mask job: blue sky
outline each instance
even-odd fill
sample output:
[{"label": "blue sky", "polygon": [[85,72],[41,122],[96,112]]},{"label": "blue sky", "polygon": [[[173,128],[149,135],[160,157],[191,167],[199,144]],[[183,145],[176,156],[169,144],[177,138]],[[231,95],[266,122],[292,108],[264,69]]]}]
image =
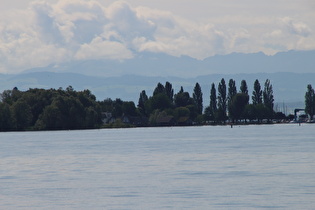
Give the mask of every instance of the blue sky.
[{"label": "blue sky", "polygon": [[3,0],[0,6],[0,73],[17,73],[29,68],[44,66],[54,63],[61,63],[75,60],[106,59],[120,60],[131,59],[139,52],[161,52],[176,56],[187,55],[197,59],[201,59],[218,54],[227,54],[235,52],[249,53],[262,52],[268,55],[290,50],[315,50],[315,0],[267,0],[263,1],[249,0],[196,0],[192,1],[186,0],[138,0],[122,1],[52,0],[38,1],[24,0]]}]

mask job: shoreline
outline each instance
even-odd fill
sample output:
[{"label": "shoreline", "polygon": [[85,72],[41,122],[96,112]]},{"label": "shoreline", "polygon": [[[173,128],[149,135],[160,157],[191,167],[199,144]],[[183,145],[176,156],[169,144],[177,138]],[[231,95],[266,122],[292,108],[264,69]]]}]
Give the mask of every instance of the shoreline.
[{"label": "shoreline", "polygon": [[160,126],[136,126],[130,125],[126,126],[108,127],[93,128],[77,129],[53,129],[39,130],[33,129],[35,130],[30,129],[26,130],[16,130],[4,131],[0,131],[0,133],[18,132],[22,133],[23,132],[37,132],[56,131],[75,131],[94,130],[98,130],[117,129],[123,129],[142,128],[150,128],[169,127],[169,128],[176,127],[198,127],[207,126],[211,127],[218,126],[227,126],[233,128],[237,126],[246,126],[253,125],[257,126],[264,125],[278,125],[295,124],[299,126],[303,125],[304,124],[315,124],[315,122],[300,122],[302,123],[297,122],[291,123],[293,122],[282,122],[280,123],[236,123],[216,124],[210,124],[190,125],[184,125]]}]

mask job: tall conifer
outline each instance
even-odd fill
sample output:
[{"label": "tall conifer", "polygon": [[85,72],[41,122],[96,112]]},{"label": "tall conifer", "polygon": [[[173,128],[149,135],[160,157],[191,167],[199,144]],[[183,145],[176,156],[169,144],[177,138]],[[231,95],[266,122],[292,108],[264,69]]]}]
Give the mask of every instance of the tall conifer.
[{"label": "tall conifer", "polygon": [[200,114],[202,114],[203,108],[203,100],[202,96],[203,96],[201,88],[199,84],[200,83],[196,83],[194,90],[193,97],[193,99],[195,103],[197,109],[197,113]]},{"label": "tall conifer", "polygon": [[262,92],[260,84],[258,80],[256,79],[254,83],[254,89],[252,95],[253,93],[252,97],[252,101],[253,105],[261,104],[262,102]]}]

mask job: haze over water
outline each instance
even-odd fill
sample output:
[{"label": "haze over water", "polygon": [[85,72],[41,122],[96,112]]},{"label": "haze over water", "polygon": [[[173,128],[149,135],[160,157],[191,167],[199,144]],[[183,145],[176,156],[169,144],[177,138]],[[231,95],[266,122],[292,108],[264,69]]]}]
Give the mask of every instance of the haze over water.
[{"label": "haze over water", "polygon": [[177,127],[96,130],[41,132],[22,132],[0,133],[0,209],[186,209],[312,209],[315,205],[315,124],[288,124],[284,125],[238,126],[231,128],[227,126]]}]

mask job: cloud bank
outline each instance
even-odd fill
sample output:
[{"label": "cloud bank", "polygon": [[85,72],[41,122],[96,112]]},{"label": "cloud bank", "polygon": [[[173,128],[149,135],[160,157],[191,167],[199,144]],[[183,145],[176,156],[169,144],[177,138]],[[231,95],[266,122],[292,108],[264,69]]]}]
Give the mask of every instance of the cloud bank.
[{"label": "cloud bank", "polygon": [[252,53],[261,51],[270,55],[281,51],[294,50],[306,50],[315,49],[315,25],[314,21],[315,17],[308,14],[304,16],[259,15],[254,17],[248,17],[244,15],[227,16],[223,18],[211,18],[200,21],[177,15],[171,12],[142,6],[134,7],[123,1],[116,1],[109,5],[105,6],[97,1],[73,0],[61,0],[56,3],[35,2],[30,4],[29,9],[3,12],[0,16],[0,73],[14,73],[30,68],[48,65],[54,63],[68,62],[74,60],[109,59],[122,61],[126,59],[131,59],[140,52],[150,52],[165,53],[176,56],[185,55],[200,59],[219,54],[228,54],[234,52]]}]

